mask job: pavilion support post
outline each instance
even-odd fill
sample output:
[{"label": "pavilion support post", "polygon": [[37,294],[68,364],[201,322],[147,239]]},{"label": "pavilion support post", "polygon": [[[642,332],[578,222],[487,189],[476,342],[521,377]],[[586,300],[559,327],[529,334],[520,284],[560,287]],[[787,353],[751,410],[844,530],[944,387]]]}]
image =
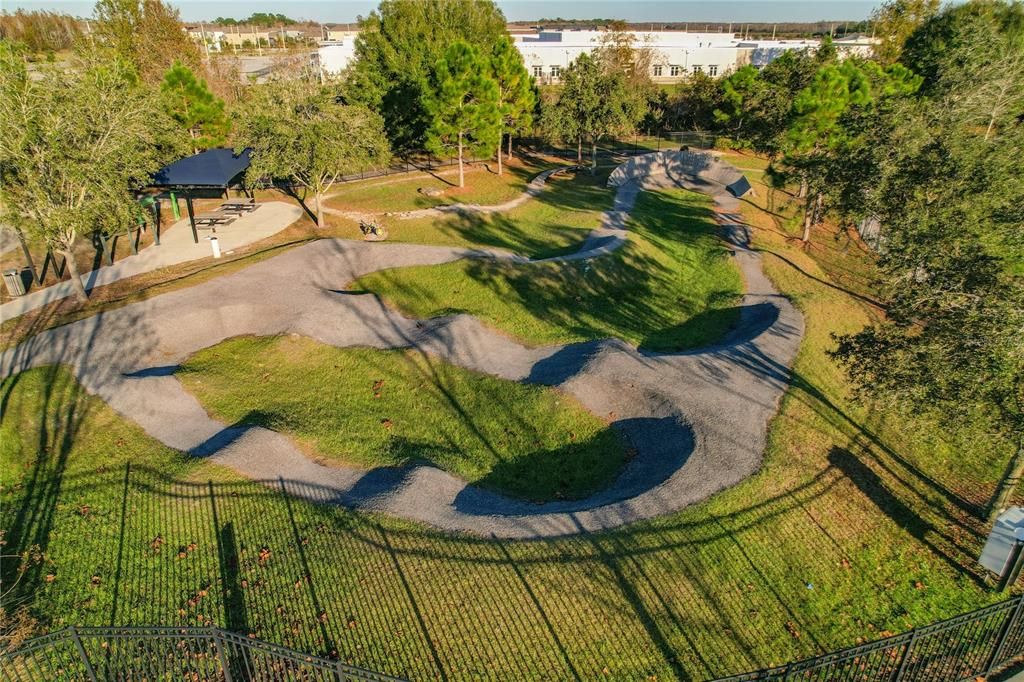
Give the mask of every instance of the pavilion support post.
[{"label": "pavilion support post", "polygon": [[35,266],[33,259],[23,232],[20,227],[16,227],[15,231],[19,241],[29,269],[35,284],[41,286],[42,284],[42,279]]},{"label": "pavilion support post", "polygon": [[194,243],[198,244],[198,236],[195,222],[194,209],[191,194],[186,194],[185,196],[187,209],[191,228],[193,236]]},{"label": "pavilion support post", "polygon": [[172,214],[175,221],[180,220],[180,211],[176,194],[173,192],[169,192],[171,206],[172,208]]},{"label": "pavilion support post", "polygon": [[158,197],[153,203],[154,225],[154,245],[159,247],[160,243],[161,212],[161,205]]}]

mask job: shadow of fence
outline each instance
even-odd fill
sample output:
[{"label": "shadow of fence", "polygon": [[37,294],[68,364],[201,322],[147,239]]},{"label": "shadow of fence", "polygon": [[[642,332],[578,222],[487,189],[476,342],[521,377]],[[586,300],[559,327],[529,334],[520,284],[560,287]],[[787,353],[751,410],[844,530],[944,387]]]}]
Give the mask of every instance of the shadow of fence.
[{"label": "shadow of fence", "polygon": [[[782,575],[795,569],[766,564],[754,537],[776,547],[819,538],[814,552],[803,557],[806,570],[824,577],[846,553],[830,539],[798,525],[810,505],[833,496],[832,490],[846,479],[834,466],[780,494],[722,516],[691,515],[635,527],[627,533],[589,535],[522,543],[446,534],[295,499],[330,502],[334,491],[285,481],[192,481],[140,466],[66,475],[48,553],[33,598],[35,612],[48,615],[51,630],[73,625],[114,628],[143,623],[176,628],[223,628],[327,659],[416,679],[591,679],[605,674],[691,680],[821,651],[833,641],[849,641],[850,635],[831,631],[826,641],[815,636],[827,627],[798,605],[807,589]],[[798,639],[765,629],[765,622],[789,623],[805,635]],[[240,671],[250,664],[242,652],[230,664]]]},{"label": "shadow of fence", "polygon": [[1018,597],[940,622],[878,641],[769,669],[719,679],[714,682],[768,682],[791,680],[828,682],[832,680],[886,680],[892,682],[929,682],[933,680],[971,680],[987,678],[1019,660],[1024,653],[1024,597]]},{"label": "shadow of fence", "polygon": [[32,640],[16,651],[0,655],[0,671],[10,680],[137,680],[193,680],[233,682],[237,680],[295,680],[333,682],[402,682],[396,678],[353,667],[337,661],[311,656],[283,647],[215,628],[133,627],[109,628],[75,626]]}]

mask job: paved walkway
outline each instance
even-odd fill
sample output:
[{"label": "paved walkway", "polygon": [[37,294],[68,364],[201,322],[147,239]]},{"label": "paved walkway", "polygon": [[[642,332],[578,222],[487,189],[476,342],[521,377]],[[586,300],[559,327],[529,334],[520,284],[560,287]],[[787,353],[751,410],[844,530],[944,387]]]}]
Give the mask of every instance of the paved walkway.
[{"label": "paved walkway", "polygon": [[[209,230],[198,230],[199,244],[194,242],[187,217],[161,231],[161,245],[146,247],[136,255],[130,256],[82,275],[81,279],[87,291],[123,279],[184,262],[211,257],[211,247],[206,238],[212,234]],[[260,208],[217,230],[218,242],[223,253],[245,246],[278,233],[301,217],[302,208],[282,202],[259,203]],[[0,305],[0,320],[8,320],[74,294],[71,281],[63,281],[53,285],[39,289]]]},{"label": "paved walkway", "polygon": [[[720,344],[703,350],[672,354],[644,354],[616,339],[531,349],[465,315],[420,321],[405,318],[370,295],[354,295],[343,290],[353,279],[384,268],[437,264],[467,257],[502,257],[500,253],[408,244],[373,244],[342,240],[322,240],[295,249],[241,271],[41,333],[0,356],[0,376],[51,363],[66,363],[84,386],[166,445],[211,459],[255,479],[278,484],[284,478],[291,493],[319,502],[384,512],[450,530],[510,538],[548,537],[609,528],[676,511],[744,479],[759,468],[769,423],[784,392],[803,329],[802,316],[777,292],[760,270],[760,256],[746,247],[747,231],[737,218],[738,203],[718,185],[690,177],[686,182],[714,196],[724,229],[746,283],[739,326]],[[637,451],[611,486],[581,501],[533,504],[479,489],[433,466],[365,470],[318,463],[301,452],[287,436],[258,427],[239,427],[214,421],[173,375],[178,365],[193,353],[238,334],[299,334],[340,347],[411,348],[430,362],[442,361],[512,380],[555,386],[573,395],[594,414],[606,416]],[[640,184],[622,184],[602,229],[618,229],[631,207]],[[651,187],[676,185],[678,178],[648,177],[643,182]]]}]

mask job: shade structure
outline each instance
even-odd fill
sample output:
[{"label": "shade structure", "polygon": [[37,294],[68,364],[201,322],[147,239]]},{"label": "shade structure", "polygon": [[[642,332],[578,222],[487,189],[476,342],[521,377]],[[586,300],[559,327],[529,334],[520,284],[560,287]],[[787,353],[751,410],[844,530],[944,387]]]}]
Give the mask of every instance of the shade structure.
[{"label": "shade structure", "polygon": [[193,196],[210,196],[211,192],[227,195],[228,188],[238,183],[250,164],[250,148],[236,154],[231,148],[213,148],[176,161],[162,168],[153,175],[150,187],[182,194],[185,199],[194,241],[198,244],[198,238],[192,201]]},{"label": "shade structure", "polygon": [[237,154],[230,148],[214,148],[183,158],[164,167],[154,174],[151,186],[171,189],[208,188],[226,188],[236,183],[250,165],[250,150],[246,149]]}]

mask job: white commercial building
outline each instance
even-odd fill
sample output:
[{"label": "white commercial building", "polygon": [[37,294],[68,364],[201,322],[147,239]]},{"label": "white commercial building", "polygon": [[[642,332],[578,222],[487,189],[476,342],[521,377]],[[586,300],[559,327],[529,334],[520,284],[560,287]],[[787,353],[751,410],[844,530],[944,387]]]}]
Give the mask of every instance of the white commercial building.
[{"label": "white commercial building", "polygon": [[[649,33],[633,32],[633,46],[639,48],[648,48],[652,51],[651,76],[657,83],[678,81],[695,72],[702,72],[715,77],[728,74],[742,64],[733,34],[666,31]],[[604,32],[586,30],[542,31],[535,34],[519,34],[512,37],[523,58],[528,72],[541,82],[557,82],[563,70],[581,54],[589,53],[601,46]]]},{"label": "white commercial building", "polygon": [[[788,50],[816,49],[819,44],[818,40],[744,40],[731,33],[696,33],[680,31],[633,31],[634,47],[652,49],[650,77],[656,82],[665,83],[677,82],[699,72],[715,77],[722,77],[747,64],[762,67]],[[528,72],[541,83],[558,82],[562,71],[581,54],[591,52],[601,46],[604,32],[591,30],[567,30],[512,34],[514,44],[522,55]],[[330,31],[331,39],[320,43],[320,64],[325,73],[337,73],[345,69],[355,58],[354,44],[357,31]],[[863,54],[864,50],[870,51],[870,44],[862,40],[841,46],[841,41],[836,41],[841,53]]]},{"label": "white commercial building", "polygon": [[346,35],[336,35],[333,39],[321,41],[318,49],[319,65],[321,72],[325,75],[337,75],[350,65],[355,59],[355,43],[356,31]]}]

